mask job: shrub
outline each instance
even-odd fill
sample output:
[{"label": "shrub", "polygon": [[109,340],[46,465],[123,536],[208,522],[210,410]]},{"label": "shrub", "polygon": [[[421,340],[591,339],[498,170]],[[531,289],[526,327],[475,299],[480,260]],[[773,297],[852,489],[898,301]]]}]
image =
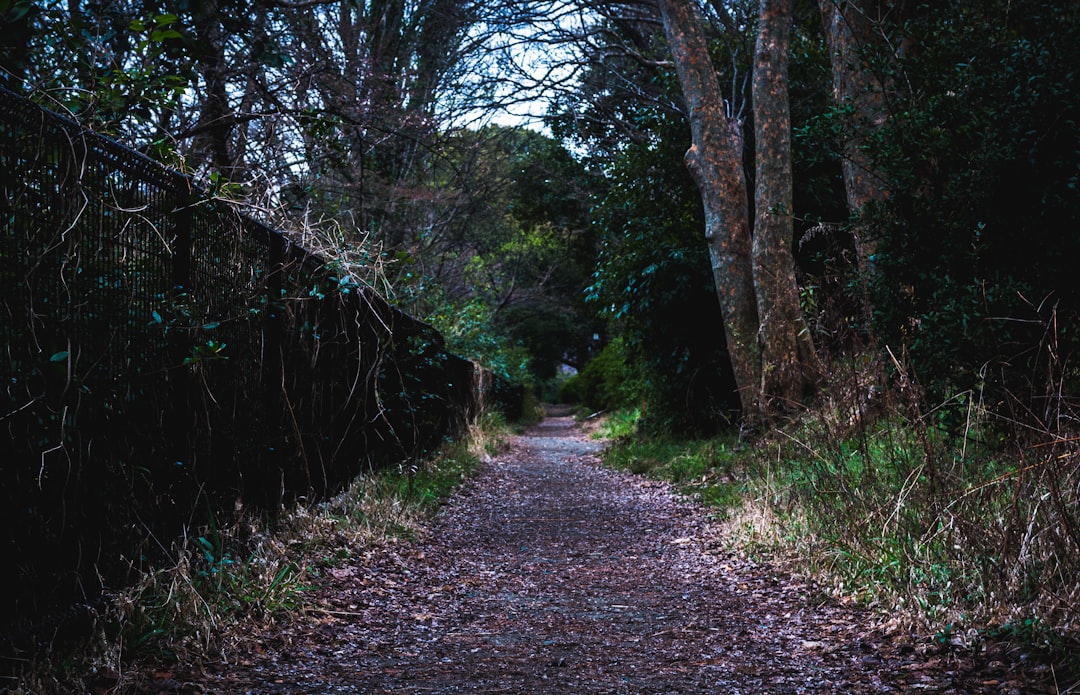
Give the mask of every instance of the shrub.
[{"label": "shrub", "polygon": [[589,361],[581,372],[567,380],[562,388],[561,399],[565,402],[582,404],[592,410],[612,410],[632,405],[636,395],[636,385],[638,381],[627,362],[625,343],[622,339],[615,339],[602,349],[593,359]]},{"label": "shrub", "polygon": [[874,215],[881,232],[876,305],[880,331],[895,349],[905,345],[913,367],[932,400],[940,402],[964,393],[979,393],[1001,413],[1012,402],[1046,425],[1057,408],[1049,401],[1076,387],[1061,381],[1070,375],[1048,371],[1047,350],[1066,358],[1080,347],[1080,334],[1070,329],[1080,314],[1080,286],[1075,281],[1074,260],[1080,253],[1080,179],[1075,162],[1080,145],[1080,85],[1074,69],[1080,59],[1080,13],[1043,0],[958,2],[954,13],[923,16],[912,27],[924,49],[902,64],[900,79],[915,89],[877,137],[874,151],[894,195]]}]

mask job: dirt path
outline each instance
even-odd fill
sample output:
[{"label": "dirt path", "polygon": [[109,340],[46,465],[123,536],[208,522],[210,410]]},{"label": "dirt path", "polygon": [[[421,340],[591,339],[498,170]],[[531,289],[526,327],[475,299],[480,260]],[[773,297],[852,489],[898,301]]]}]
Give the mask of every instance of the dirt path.
[{"label": "dirt path", "polygon": [[737,693],[1038,692],[1011,682],[1004,666],[985,656],[978,665],[948,652],[928,653],[911,640],[885,637],[867,627],[865,615],[810,601],[808,588],[764,567],[710,550],[712,531],[702,508],[671,495],[665,486],[598,467],[595,454],[600,446],[574,430],[571,420],[556,416],[521,437],[445,508],[432,530],[415,543],[376,553],[333,571],[333,581],[321,589],[316,607],[272,635],[253,636],[249,648],[232,663],[212,665],[189,687],[191,692],[321,694],[344,693]]}]

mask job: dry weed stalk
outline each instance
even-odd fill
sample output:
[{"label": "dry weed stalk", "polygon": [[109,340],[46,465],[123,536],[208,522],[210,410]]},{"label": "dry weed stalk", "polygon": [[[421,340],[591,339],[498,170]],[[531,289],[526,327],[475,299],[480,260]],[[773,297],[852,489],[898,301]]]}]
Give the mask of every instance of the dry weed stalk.
[{"label": "dry weed stalk", "polygon": [[[985,406],[979,394],[960,394],[949,407],[964,414],[959,431],[951,431],[940,418],[944,408],[922,408],[917,384],[901,363],[902,382],[883,384],[880,368],[833,370],[848,377],[833,383],[822,415],[787,428],[766,447],[773,452],[760,465],[750,493],[727,524],[745,548],[766,548],[782,557],[800,557],[801,568],[838,596],[855,597],[907,615],[908,622],[933,632],[947,629],[954,639],[969,639],[980,628],[998,626],[1037,644],[1075,649],[1080,642],[1080,440],[1061,431],[1060,424],[1077,420],[1058,403],[1050,411],[1055,429],[1033,427],[1029,417],[1023,427],[1002,428],[1001,416]],[[1048,393],[1060,394],[1068,391],[1058,383]]]},{"label": "dry weed stalk", "polygon": [[296,245],[323,259],[340,273],[339,280],[345,284],[351,284],[368,288],[385,297],[391,297],[393,292],[389,279],[389,266],[392,262],[369,230],[362,229],[355,221],[352,212],[346,211],[335,217],[314,214],[309,204],[298,214],[282,201],[269,186],[251,182],[244,186],[245,190],[256,192],[257,196],[247,200],[233,202],[271,227],[280,230]]}]

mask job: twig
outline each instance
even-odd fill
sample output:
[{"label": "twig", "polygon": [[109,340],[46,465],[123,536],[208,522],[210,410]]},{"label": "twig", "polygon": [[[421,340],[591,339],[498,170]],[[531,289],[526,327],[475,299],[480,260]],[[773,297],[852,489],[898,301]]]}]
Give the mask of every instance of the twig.
[{"label": "twig", "polygon": [[346,611],[334,610],[318,607],[311,607],[306,610],[335,616],[356,617],[368,617],[363,613]]}]

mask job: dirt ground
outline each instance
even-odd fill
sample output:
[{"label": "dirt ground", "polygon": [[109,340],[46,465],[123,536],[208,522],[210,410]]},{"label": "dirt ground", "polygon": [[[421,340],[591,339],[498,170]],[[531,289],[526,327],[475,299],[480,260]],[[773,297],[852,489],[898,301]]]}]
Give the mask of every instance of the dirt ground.
[{"label": "dirt ground", "polygon": [[243,651],[223,661],[169,673],[169,692],[318,694],[359,693],[737,694],[742,693],[1054,693],[1026,682],[1016,655],[994,645],[974,655],[882,627],[883,618],[833,604],[806,583],[724,551],[705,508],[672,494],[665,485],[602,468],[598,462],[599,443],[582,434],[568,417],[552,417],[518,438],[455,497],[421,538],[373,549],[334,569],[307,609],[266,634],[252,634]]}]

